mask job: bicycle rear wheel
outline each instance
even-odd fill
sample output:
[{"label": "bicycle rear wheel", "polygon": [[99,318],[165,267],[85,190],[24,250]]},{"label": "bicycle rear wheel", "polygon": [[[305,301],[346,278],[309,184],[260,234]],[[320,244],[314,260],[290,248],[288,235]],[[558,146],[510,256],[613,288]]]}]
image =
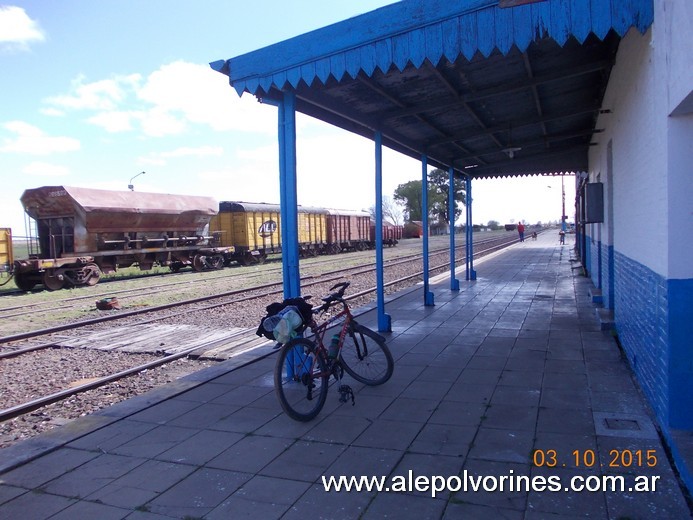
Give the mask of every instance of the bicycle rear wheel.
[{"label": "bicycle rear wheel", "polygon": [[382,336],[364,326],[357,324],[353,324],[344,340],[340,355],[340,361],[345,371],[352,377],[358,381],[371,386],[383,384],[392,376],[394,365],[393,357]]},{"label": "bicycle rear wheel", "polygon": [[310,340],[303,338],[295,338],[282,346],[275,366],[274,379],[276,394],[285,413],[295,420],[302,421],[309,421],[316,417],[324,405],[327,396],[329,376],[324,359],[316,349],[316,345]]}]

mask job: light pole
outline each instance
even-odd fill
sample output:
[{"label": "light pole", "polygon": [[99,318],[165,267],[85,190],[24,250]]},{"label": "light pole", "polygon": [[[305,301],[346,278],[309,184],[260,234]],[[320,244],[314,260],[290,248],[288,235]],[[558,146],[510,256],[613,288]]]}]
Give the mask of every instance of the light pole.
[{"label": "light pole", "polygon": [[565,194],[564,177],[565,176],[561,175],[562,200],[562,208],[561,221],[562,223],[561,228],[563,232],[566,232],[566,225],[565,202]]},{"label": "light pole", "polygon": [[130,184],[129,182],[128,188],[132,191],[134,191],[134,186],[132,183],[134,179],[141,175],[145,174],[147,172],[142,171],[130,179]]},{"label": "light pole", "polygon": [[[561,217],[561,230],[565,232],[567,228],[566,220],[565,207],[565,192],[564,177],[565,176],[561,175],[561,198],[562,202]],[[547,188],[551,189],[554,187],[548,184]]]}]

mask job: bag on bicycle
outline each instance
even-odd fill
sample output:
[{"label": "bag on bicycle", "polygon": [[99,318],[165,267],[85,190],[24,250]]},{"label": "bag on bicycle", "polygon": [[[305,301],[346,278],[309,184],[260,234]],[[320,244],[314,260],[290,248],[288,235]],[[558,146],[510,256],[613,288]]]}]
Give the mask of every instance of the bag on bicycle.
[{"label": "bag on bicycle", "polygon": [[[278,316],[284,310],[288,307],[294,307],[298,312],[303,323],[292,330],[297,333],[301,333],[305,330],[312,319],[312,307],[304,298],[289,298],[280,303],[278,302],[273,303],[266,307],[267,315],[263,317],[257,330],[256,335],[272,340],[278,339],[274,335],[274,330],[280,320],[272,319]],[[265,320],[271,320],[268,324],[272,327],[265,327]]]}]

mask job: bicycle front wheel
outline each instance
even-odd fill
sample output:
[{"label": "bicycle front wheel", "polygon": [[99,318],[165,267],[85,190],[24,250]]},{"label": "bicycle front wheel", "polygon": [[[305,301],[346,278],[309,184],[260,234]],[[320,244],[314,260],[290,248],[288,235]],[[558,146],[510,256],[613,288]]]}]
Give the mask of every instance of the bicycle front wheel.
[{"label": "bicycle front wheel", "polygon": [[282,409],[292,418],[299,421],[309,421],[316,417],[324,405],[327,396],[329,376],[324,359],[317,350],[316,345],[310,340],[303,338],[295,338],[282,346],[275,366],[274,379],[276,393]]},{"label": "bicycle front wheel", "polygon": [[381,336],[368,328],[355,323],[350,329],[345,337],[340,354],[340,361],[345,371],[356,380],[370,386],[383,384],[392,376],[394,365],[392,354]]}]

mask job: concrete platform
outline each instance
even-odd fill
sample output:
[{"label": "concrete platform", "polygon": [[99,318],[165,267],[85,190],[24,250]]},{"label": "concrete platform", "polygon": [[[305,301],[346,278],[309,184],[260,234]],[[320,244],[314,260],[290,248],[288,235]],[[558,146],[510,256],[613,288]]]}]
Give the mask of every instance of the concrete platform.
[{"label": "concrete platform", "polygon": [[[560,247],[553,233],[511,247],[476,264],[478,280],[462,283],[460,292],[450,292],[447,280],[432,284],[436,306],[424,307],[421,289],[400,292],[388,305],[394,329],[387,340],[397,362],[392,380],[376,388],[353,383],[357,404],[339,404],[337,390],[331,389],[324,411],[311,423],[298,423],[284,416],[274,394],[272,376],[274,356],[269,348],[244,355],[21,444],[0,451],[0,519],[101,519],[356,518],[468,518],[545,519],[690,518],[691,513],[644,401],[612,336],[601,329],[589,291],[589,282],[570,266],[571,243]],[[387,490],[325,491],[322,478],[382,477]],[[605,476],[609,490],[570,490],[569,485],[597,487]],[[359,320],[368,326],[376,323],[371,310]],[[649,485],[650,491],[635,491],[635,484]],[[609,488],[623,480],[625,491]],[[433,492],[445,480],[452,487]]]}]

